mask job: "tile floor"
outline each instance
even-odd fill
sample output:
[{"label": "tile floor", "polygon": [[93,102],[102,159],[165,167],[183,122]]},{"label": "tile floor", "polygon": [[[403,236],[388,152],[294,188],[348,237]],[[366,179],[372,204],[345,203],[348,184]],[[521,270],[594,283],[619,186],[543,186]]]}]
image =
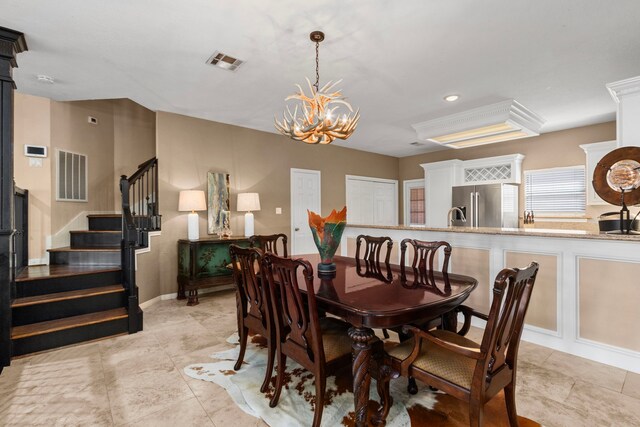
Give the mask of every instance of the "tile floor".
[{"label": "tile floor", "polygon": [[[16,360],[0,376],[0,426],[18,425],[147,426],[266,426],[263,422],[246,415],[235,406],[223,389],[212,383],[192,379],[183,375],[183,368],[189,364],[207,361],[210,354],[230,346],[224,341],[236,328],[234,292],[227,291],[203,296],[198,307],[186,307],[183,301],[162,301],[145,310],[145,332],[62,349]],[[517,392],[519,413],[546,426],[640,426],[640,375],[523,342],[520,349]],[[482,331],[476,329],[471,332],[471,338],[477,340]]]}]

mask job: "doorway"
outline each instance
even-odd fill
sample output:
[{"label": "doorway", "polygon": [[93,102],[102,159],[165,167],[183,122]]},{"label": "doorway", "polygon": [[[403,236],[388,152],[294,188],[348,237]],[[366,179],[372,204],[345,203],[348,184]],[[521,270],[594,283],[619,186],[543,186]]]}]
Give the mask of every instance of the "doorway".
[{"label": "doorway", "polygon": [[307,209],[317,213],[321,215],[321,172],[316,170],[297,169],[291,168],[291,251],[292,255],[313,253],[317,252],[311,231],[308,225],[308,218]]}]

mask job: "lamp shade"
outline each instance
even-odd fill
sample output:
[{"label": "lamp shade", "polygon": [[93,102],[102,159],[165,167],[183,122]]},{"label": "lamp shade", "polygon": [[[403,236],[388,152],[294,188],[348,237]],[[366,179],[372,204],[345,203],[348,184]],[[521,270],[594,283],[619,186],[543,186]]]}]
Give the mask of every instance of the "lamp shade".
[{"label": "lamp shade", "polygon": [[207,209],[206,205],[205,192],[201,190],[186,190],[180,191],[179,198],[179,202],[178,211],[202,211]]},{"label": "lamp shade", "polygon": [[260,211],[260,202],[258,193],[239,193],[237,201],[237,211],[243,211],[247,212],[252,211]]}]

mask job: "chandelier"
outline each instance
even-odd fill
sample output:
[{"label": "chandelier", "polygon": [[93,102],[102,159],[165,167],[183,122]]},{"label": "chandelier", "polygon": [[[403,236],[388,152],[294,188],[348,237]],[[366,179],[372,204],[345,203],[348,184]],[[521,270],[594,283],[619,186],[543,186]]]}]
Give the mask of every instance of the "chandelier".
[{"label": "chandelier", "polygon": [[306,95],[300,85],[296,85],[298,89],[296,93],[287,97],[285,101],[294,99],[299,101],[295,106],[293,114],[288,104],[284,112],[282,122],[275,118],[275,127],[282,134],[294,139],[310,144],[329,144],[337,138],[346,140],[355,130],[360,117],[358,109],[354,114],[352,106],[346,100],[339,89],[334,89],[342,80],[326,83],[323,87],[319,88],[319,43],[324,40],[324,33],[320,31],[315,31],[310,34],[310,38],[316,45],[316,80],[314,85],[306,78],[310,95]]}]

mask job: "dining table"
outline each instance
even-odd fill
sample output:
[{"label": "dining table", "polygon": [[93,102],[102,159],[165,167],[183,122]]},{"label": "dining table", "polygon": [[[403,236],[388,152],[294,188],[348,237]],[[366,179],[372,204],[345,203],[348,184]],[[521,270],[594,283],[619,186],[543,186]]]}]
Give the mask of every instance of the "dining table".
[{"label": "dining table", "polygon": [[[372,265],[351,257],[334,256],[333,261],[335,265],[335,273],[323,274],[317,272],[316,265],[321,261],[318,254],[293,255],[293,257],[306,259],[314,268],[314,289],[318,310],[339,317],[351,325],[348,334],[352,342],[352,365],[355,423],[359,427],[368,425],[371,416],[368,412],[368,406],[372,373],[377,371],[371,344],[375,334],[373,329],[388,329],[399,328],[406,324],[420,325],[438,317],[442,318],[442,328],[456,331],[457,319],[454,309],[464,302],[477,285],[477,280],[473,277],[437,271],[433,273],[433,283],[419,283],[420,274],[415,274],[410,267],[405,268],[402,275],[400,266],[388,264]],[[305,296],[307,292],[303,280],[299,280],[301,291]]]}]

